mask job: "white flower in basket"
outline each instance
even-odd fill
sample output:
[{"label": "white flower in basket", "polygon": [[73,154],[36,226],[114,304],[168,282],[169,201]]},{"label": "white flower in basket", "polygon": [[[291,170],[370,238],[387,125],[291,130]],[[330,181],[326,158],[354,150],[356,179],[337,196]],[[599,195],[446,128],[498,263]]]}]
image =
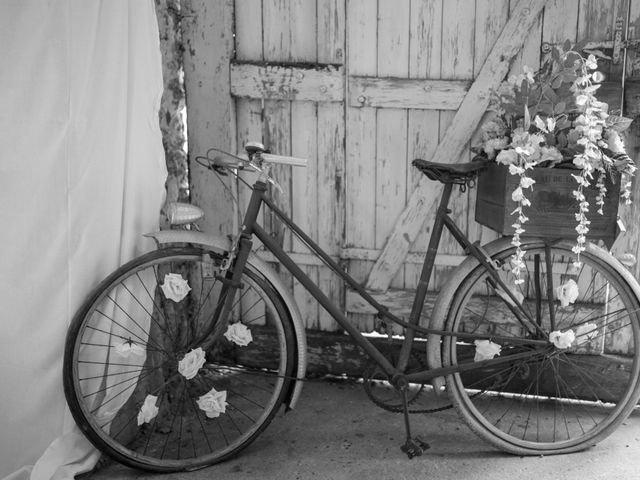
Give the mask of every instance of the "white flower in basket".
[{"label": "white flower in basket", "polygon": [[609,177],[615,182],[621,182],[621,197],[630,204],[630,178],[637,169],[625,151],[620,133],[630,125],[632,120],[610,114],[607,104],[598,100],[595,95],[604,77],[598,70],[595,55],[583,56],[566,43],[562,50],[553,48],[551,56],[536,73],[526,66],[522,75],[512,77],[493,93],[490,108],[496,113],[482,128],[482,145],[474,150],[497,162],[508,166],[511,175],[519,176],[520,180],[511,197],[518,207],[512,213],[515,218],[512,244],[517,248],[512,260],[512,270],[516,278],[516,284],[523,283],[519,273],[524,266],[520,237],[525,231],[527,207],[531,205],[528,195],[535,186],[529,175],[534,167],[560,167],[575,169],[576,186],[572,196],[577,200],[576,221],[576,244],[573,249],[576,256],[576,264],[580,265],[580,253],[584,251],[589,227],[589,205],[582,190],[594,184],[599,191],[596,201],[597,212],[602,214],[607,192],[604,178]]}]

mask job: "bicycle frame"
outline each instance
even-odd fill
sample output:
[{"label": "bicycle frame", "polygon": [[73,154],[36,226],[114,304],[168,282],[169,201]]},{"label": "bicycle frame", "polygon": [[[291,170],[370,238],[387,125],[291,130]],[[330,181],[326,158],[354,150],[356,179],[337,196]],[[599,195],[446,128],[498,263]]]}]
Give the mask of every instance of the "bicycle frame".
[{"label": "bicycle frame", "polygon": [[[448,206],[453,184],[445,184],[429,243],[408,322],[397,317],[375,299],[279,208],[267,195],[267,184],[259,179],[254,185],[237,242],[238,248],[234,263],[234,272],[242,272],[252,246],[251,238],[253,234],[305,288],[367,354],[391,378],[403,377],[407,382],[423,383],[440,376],[506,362],[531,356],[531,351],[494,358],[460,366],[442,367],[404,375],[416,332],[471,339],[501,339],[524,344],[544,346],[548,345],[547,341],[521,338],[492,336],[459,332],[455,333],[418,326],[441,236],[445,227],[457,242],[491,272],[496,283],[516,302],[511,291],[500,278],[481,249],[471,243],[450,216]],[[284,224],[292,231],[333,271],[378,311],[378,317],[390,320],[406,328],[397,365],[393,365],[349,320],[346,316],[295,263],[273,237],[257,223],[258,214],[263,204],[267,205]],[[525,311],[513,309],[525,328],[538,327]],[[227,300],[230,309],[234,298],[230,296]]]}]

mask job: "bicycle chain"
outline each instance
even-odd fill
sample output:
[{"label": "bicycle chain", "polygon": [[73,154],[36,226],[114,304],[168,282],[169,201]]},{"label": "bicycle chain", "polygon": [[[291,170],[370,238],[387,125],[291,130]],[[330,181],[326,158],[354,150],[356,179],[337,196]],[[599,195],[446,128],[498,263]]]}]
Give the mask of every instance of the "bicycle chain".
[{"label": "bicycle chain", "polygon": [[[379,368],[375,365],[371,365],[363,374],[363,386],[366,394],[373,403],[383,409],[395,413],[403,413],[404,409],[401,402],[397,406],[386,403],[377,398],[371,387],[372,384],[375,380],[373,376]],[[409,409],[408,413],[412,414],[425,413],[433,413],[446,410],[452,408],[452,403],[444,406],[420,409]],[[425,384],[421,384],[418,390],[411,398],[406,401],[408,405],[414,404],[418,399],[424,390],[426,385]],[[422,362],[414,355],[411,357],[418,362],[422,369],[425,368]],[[400,392],[397,392],[398,398],[402,398]],[[378,379],[383,381],[385,379]]]}]

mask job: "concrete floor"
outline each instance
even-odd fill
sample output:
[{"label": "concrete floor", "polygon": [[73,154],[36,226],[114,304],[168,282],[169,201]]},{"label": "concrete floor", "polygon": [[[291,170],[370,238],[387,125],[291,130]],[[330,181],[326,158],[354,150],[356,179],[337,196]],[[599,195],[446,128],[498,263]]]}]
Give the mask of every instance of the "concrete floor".
[{"label": "concrete floor", "polygon": [[[97,471],[77,477],[82,480],[131,480],[135,479],[190,480],[228,479],[247,480],[365,479],[378,480],[430,479],[555,480],[640,479],[640,411],[636,411],[614,434],[589,450],[572,455],[541,457],[518,457],[499,452],[475,436],[451,409],[435,413],[412,415],[412,429],[432,446],[423,456],[409,460],[399,449],[404,440],[403,416],[385,411],[370,402],[360,384],[344,381],[311,381],[306,385],[300,402],[295,410],[284,415],[280,414],[260,437],[236,458],[195,472],[175,474],[153,474],[135,470],[107,461]],[[429,391],[419,398],[420,407],[433,400]]]}]

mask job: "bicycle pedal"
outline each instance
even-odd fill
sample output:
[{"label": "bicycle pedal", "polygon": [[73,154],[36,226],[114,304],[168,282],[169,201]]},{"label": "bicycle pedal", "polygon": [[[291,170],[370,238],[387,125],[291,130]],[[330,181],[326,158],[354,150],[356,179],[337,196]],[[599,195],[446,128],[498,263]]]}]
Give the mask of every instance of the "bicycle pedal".
[{"label": "bicycle pedal", "polygon": [[421,456],[426,450],[430,448],[429,444],[423,441],[418,437],[409,438],[404,445],[401,446],[401,450],[411,459],[416,456]]}]

